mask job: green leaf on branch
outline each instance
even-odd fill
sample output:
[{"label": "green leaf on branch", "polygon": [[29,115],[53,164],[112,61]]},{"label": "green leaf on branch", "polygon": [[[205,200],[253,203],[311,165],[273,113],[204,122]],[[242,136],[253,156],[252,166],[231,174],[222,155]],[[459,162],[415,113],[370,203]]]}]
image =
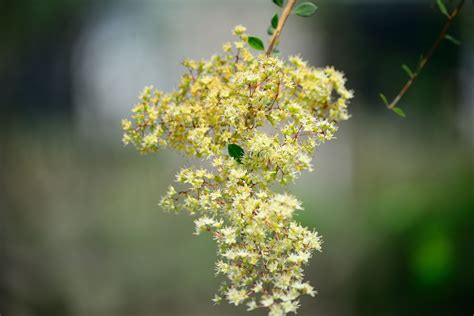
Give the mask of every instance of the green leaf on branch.
[{"label": "green leaf on branch", "polygon": [[276,48],[274,48],[272,53],[277,56],[281,55],[280,54],[280,50],[279,50]]},{"label": "green leaf on branch", "polygon": [[264,50],[264,46],[263,42],[260,38],[256,37],[248,37],[248,44],[253,48],[257,50],[263,51]]},{"label": "green leaf on branch", "polygon": [[389,105],[387,99],[383,93],[380,93],[379,95],[382,100],[387,107]]},{"label": "green leaf on branch", "polygon": [[237,161],[237,162],[242,163],[241,159],[242,159],[245,153],[243,149],[238,145],[234,144],[229,144],[228,147],[228,151],[229,155]]},{"label": "green leaf on branch", "polygon": [[414,77],[414,73],[412,71],[406,64],[402,64],[401,66],[402,68],[407,74],[410,78],[413,78]]},{"label": "green leaf on branch", "polygon": [[273,35],[275,31],[275,29],[270,25],[267,29],[267,34],[269,35]]},{"label": "green leaf on branch", "polygon": [[459,40],[448,34],[446,36],[445,34],[445,39],[449,41],[454,44],[459,46],[462,43]]},{"label": "green leaf on branch", "polygon": [[282,7],[283,7],[283,4],[284,0],[272,0],[274,4],[275,3],[277,6]]},{"label": "green leaf on branch", "polygon": [[312,16],[316,11],[317,10],[317,6],[314,4],[310,2],[305,2],[301,3],[295,7],[294,13],[299,16],[306,17]]},{"label": "green leaf on branch", "polygon": [[437,0],[437,4],[439,9],[445,16],[449,18],[450,16],[450,14],[449,14],[444,2],[442,1],[444,0]]},{"label": "green leaf on branch", "polygon": [[395,107],[392,109],[393,111],[394,112],[401,117],[405,118],[406,116],[404,112],[401,108],[397,107]]},{"label": "green leaf on branch", "polygon": [[277,28],[279,20],[278,14],[275,14],[271,20],[271,26],[275,29]]}]

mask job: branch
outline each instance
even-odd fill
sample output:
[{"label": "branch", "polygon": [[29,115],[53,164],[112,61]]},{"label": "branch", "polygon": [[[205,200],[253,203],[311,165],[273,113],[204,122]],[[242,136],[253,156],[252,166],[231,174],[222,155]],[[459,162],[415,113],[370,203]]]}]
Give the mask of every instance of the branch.
[{"label": "branch", "polygon": [[296,0],[288,0],[287,4],[283,10],[281,18],[280,18],[276,29],[271,39],[270,39],[268,48],[266,52],[266,56],[270,56],[277,42],[284,25],[285,25],[287,19],[291,13],[293,8],[296,4]]},{"label": "branch", "polygon": [[405,84],[397,95],[390,104],[386,104],[388,109],[393,110],[401,99],[411,86],[431,57],[445,38],[450,27],[453,21],[459,14],[466,0],[460,0],[457,6],[449,15],[446,22],[433,45],[423,57],[419,63],[417,70],[411,75],[409,80]]}]

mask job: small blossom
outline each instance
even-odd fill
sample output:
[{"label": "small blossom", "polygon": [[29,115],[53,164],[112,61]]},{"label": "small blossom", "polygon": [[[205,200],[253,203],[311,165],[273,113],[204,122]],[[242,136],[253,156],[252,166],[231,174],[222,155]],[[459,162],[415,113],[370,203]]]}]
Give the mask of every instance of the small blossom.
[{"label": "small blossom", "polygon": [[254,301],[256,300],[252,300],[248,302],[247,305],[248,309],[247,307],[247,311],[251,311],[256,309],[258,306],[256,302]]},{"label": "small blossom", "polygon": [[212,300],[215,305],[217,305],[221,303],[222,299],[222,297],[216,294]]},{"label": "small blossom", "polygon": [[215,220],[215,219],[207,217],[202,217],[196,220],[195,219],[195,224],[196,230],[195,234],[198,235],[203,232],[206,231],[210,231],[214,228],[220,227],[223,223]]},{"label": "small blossom", "polygon": [[268,307],[273,305],[274,301],[273,297],[269,296],[263,296],[261,302],[260,302],[264,307]]},{"label": "small blossom", "polygon": [[228,290],[226,294],[226,297],[229,302],[230,303],[236,305],[236,306],[242,303],[248,296],[245,290],[238,290],[234,288],[232,288]]},{"label": "small blossom", "polygon": [[243,25],[239,25],[234,28],[233,33],[238,36],[242,35],[247,30],[246,27],[242,26]]}]

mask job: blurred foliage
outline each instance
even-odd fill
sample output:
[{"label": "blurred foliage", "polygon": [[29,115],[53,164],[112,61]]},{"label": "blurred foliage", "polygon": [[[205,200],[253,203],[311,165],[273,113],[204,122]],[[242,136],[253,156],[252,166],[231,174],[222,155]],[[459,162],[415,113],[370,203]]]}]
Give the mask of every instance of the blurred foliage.
[{"label": "blurred foliage", "polygon": [[[73,50],[89,17],[119,7],[121,3],[73,1],[2,0],[0,4],[0,81],[2,114],[0,122],[0,314],[7,315],[237,315],[244,311],[224,306],[214,307],[209,303],[220,280],[213,277],[214,247],[209,237],[193,237],[192,221],[187,216],[164,214],[156,205],[180,164],[193,162],[169,152],[156,156],[140,156],[116,143],[106,143],[99,134],[94,140],[83,137],[75,128],[72,63]],[[315,173],[303,175],[304,180],[290,189],[301,193],[305,209],[298,217],[305,225],[317,228],[324,238],[323,253],[315,256],[307,270],[308,277],[320,292],[316,299],[303,299],[300,315],[472,315],[473,266],[474,182],[473,145],[458,129],[457,118],[464,115],[460,106],[460,92],[463,85],[461,53],[472,57],[471,7],[467,8],[453,32],[463,42],[460,47],[446,43],[436,54],[404,101],[408,119],[401,120],[386,111],[378,99],[378,91],[395,91],[406,75],[396,66],[403,62],[412,65],[436,35],[441,20],[426,3],[376,5],[320,2],[318,11],[319,21],[313,25],[322,35],[327,53],[324,62],[345,70],[356,96],[351,112],[354,116],[338,133],[338,141],[321,147]],[[118,134],[118,123],[109,130]],[[222,23],[210,18],[205,23]]]}]

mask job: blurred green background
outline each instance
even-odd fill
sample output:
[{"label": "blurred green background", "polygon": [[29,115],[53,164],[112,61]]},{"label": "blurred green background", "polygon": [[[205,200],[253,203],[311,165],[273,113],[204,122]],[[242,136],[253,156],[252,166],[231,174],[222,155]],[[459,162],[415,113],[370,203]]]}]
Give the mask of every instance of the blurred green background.
[{"label": "blurred green background", "polygon": [[[250,33],[266,38],[265,29],[276,8],[269,0],[168,0],[164,1],[0,0],[0,312],[1,316],[216,315],[244,315],[244,309],[225,305],[214,307],[210,301],[221,279],[214,277],[215,245],[209,236],[193,236],[193,220],[186,215],[163,214],[157,203],[180,166],[194,163],[172,151],[144,157],[121,145],[120,118],[125,117],[143,86],[152,84],[166,91],[174,88],[182,71],[179,63],[185,58],[207,58],[231,38],[230,30],[239,23],[247,26]],[[474,126],[474,6],[469,0],[450,32],[463,42],[459,47],[445,41],[400,105],[409,117],[402,119],[385,109],[377,95],[382,90],[388,97],[396,94],[406,78],[399,65],[405,62],[414,68],[419,55],[433,43],[444,21],[432,1],[320,1],[317,15],[308,19],[291,17],[282,35],[282,56],[299,53],[314,66],[333,65],[347,74],[348,86],[357,92],[350,110],[352,119],[342,124],[337,140],[320,147],[315,158],[315,173],[306,173],[289,189],[303,201],[306,209],[298,214],[298,219],[324,236],[323,253],[316,254],[305,272],[320,294],[314,299],[304,297],[299,315],[471,315],[474,311]]]}]

